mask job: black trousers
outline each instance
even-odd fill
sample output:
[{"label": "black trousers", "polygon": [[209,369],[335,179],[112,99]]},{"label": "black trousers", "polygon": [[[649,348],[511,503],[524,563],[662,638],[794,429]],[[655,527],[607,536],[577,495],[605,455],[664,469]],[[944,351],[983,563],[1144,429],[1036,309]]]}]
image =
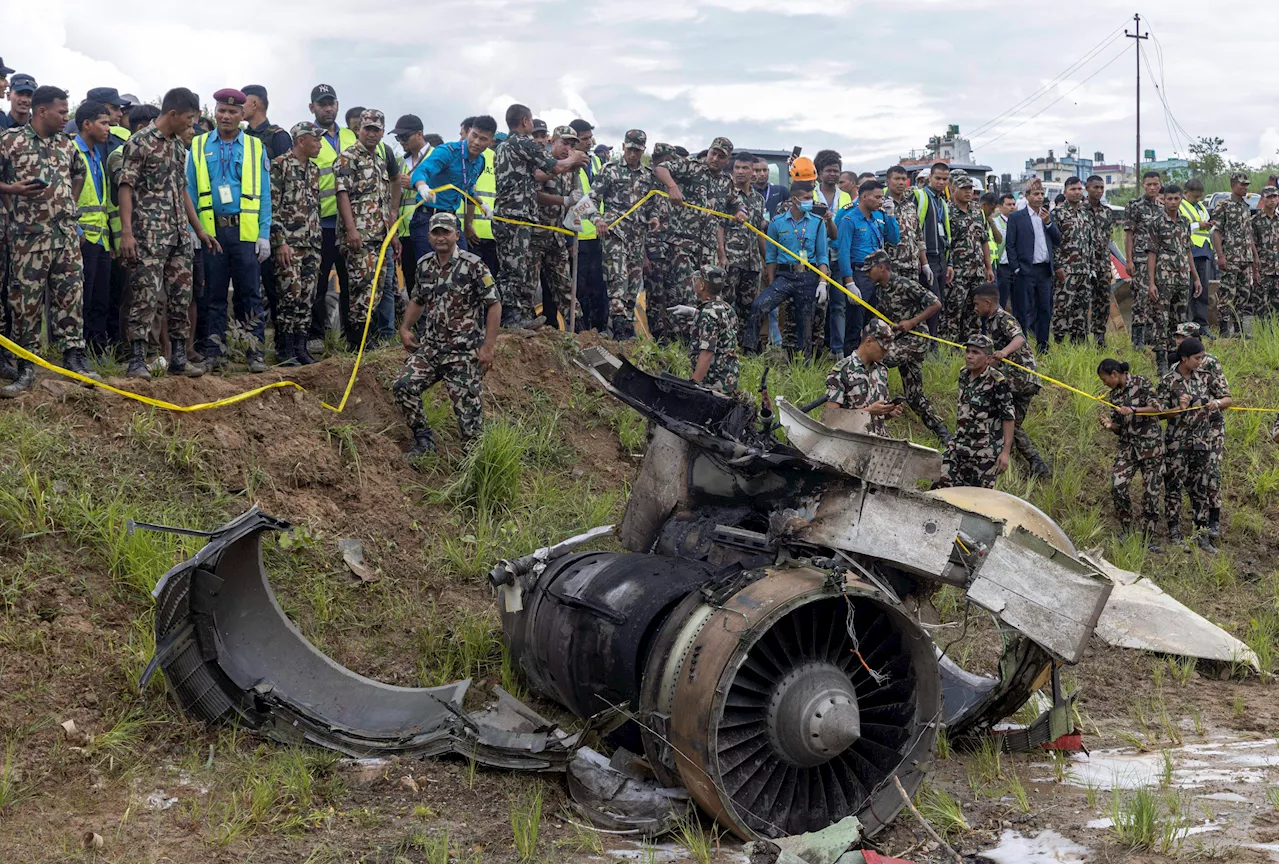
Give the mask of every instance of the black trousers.
[{"label": "black trousers", "polygon": [[330,272],[336,266],[340,285],[339,306],[340,325],[344,336],[347,334],[349,313],[349,279],[344,258],[337,244],[337,227],[323,227],[322,232],[322,242],[321,259],[315,295],[313,302],[311,323],[308,336],[312,339],[324,339],[327,315],[326,306],[326,296]]},{"label": "black trousers", "polygon": [[580,238],[577,240],[578,250],[577,298],[582,310],[582,320],[578,326],[580,330],[596,329],[603,330],[609,325],[609,305],[603,271],[602,247],[598,238],[584,240]]},{"label": "black trousers", "polygon": [[[945,277],[947,262],[945,254],[927,254],[927,261],[934,278],[933,284],[929,289],[940,299],[944,299],[946,290]],[[935,314],[925,322],[929,333],[936,336],[940,314]]]},{"label": "black trousers", "polygon": [[1203,288],[1202,296],[1196,297],[1194,285],[1188,285],[1188,304],[1187,308],[1188,318],[1203,327],[1208,327],[1208,312],[1209,286],[1211,267],[1211,257],[1193,257],[1198,277]]},{"label": "black trousers", "polygon": [[277,320],[278,300],[278,281],[275,270],[274,256],[259,264],[259,278],[262,304],[269,313],[274,327]]},{"label": "black trousers", "polygon": [[108,344],[108,320],[110,316],[111,284],[111,260],[109,251],[99,244],[82,241],[80,245],[84,277],[83,308],[84,336],[86,348],[96,353],[104,353]]}]

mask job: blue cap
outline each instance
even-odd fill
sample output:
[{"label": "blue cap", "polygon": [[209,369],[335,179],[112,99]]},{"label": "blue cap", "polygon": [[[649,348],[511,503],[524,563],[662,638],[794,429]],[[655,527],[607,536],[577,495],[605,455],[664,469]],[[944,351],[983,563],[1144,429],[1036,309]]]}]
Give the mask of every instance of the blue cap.
[{"label": "blue cap", "polygon": [[14,92],[27,92],[34,93],[37,88],[36,79],[32,76],[25,73],[20,73],[13,76],[9,82],[9,89]]}]

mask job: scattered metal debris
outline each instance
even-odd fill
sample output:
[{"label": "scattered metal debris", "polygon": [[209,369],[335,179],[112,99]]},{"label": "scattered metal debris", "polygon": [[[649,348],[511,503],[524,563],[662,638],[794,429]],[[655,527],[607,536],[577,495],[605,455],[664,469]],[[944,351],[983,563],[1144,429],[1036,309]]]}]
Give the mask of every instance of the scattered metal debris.
[{"label": "scattered metal debris", "polygon": [[351,538],[339,538],[337,542],[338,548],[341,553],[343,561],[351,572],[363,582],[368,583],[379,581],[380,577],[376,571],[365,562],[362,544],[358,540]]}]

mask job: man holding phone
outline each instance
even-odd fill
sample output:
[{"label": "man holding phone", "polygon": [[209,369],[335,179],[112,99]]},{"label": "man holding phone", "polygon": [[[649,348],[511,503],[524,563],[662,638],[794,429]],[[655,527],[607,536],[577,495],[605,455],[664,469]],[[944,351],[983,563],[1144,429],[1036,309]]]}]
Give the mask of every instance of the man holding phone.
[{"label": "man holding phone", "polygon": [[1014,266],[1013,301],[1014,314],[1025,333],[1034,332],[1037,340],[1037,349],[1041,354],[1047,351],[1051,325],[1053,280],[1052,261],[1052,249],[1061,243],[1061,234],[1056,224],[1051,221],[1050,212],[1044,205],[1044,189],[1037,179],[1027,187],[1025,194],[1027,206],[1009,215],[1006,243],[1010,264]]},{"label": "man holding phone", "polygon": [[895,338],[893,329],[880,319],[874,319],[868,326],[864,337],[856,350],[833,367],[827,377],[827,402],[843,409],[857,411],[869,416],[866,433],[889,438],[885,421],[885,417],[899,417],[904,411],[904,397],[889,398],[887,370],[882,362],[891,349]]}]

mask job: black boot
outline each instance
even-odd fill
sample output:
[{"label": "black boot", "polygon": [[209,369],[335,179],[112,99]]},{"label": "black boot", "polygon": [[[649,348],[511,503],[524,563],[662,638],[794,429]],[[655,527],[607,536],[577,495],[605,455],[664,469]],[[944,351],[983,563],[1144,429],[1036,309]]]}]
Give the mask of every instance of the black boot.
[{"label": "black boot", "polygon": [[1207,525],[1208,538],[1216,539],[1220,537],[1220,508],[1211,508]]},{"label": "black boot", "polygon": [[1211,540],[1209,533],[1209,527],[1206,522],[1205,524],[1196,524],[1196,540],[1197,544],[1201,549],[1210,554],[1216,554],[1217,550]]},{"label": "black boot", "polygon": [[84,350],[73,348],[63,352],[63,366],[68,370],[95,381],[102,381],[101,377],[88,366]]},{"label": "black boot", "polygon": [[296,341],[292,332],[278,328],[275,332],[275,341],[276,345],[275,352],[276,365],[284,367],[295,367],[299,365],[296,353]]},{"label": "black boot", "polygon": [[1154,352],[1155,358],[1155,362],[1159,378],[1162,380],[1169,370],[1167,351],[1158,350]]},{"label": "black boot", "polygon": [[133,340],[131,344],[131,353],[125,377],[142,380],[151,380],[152,376],[146,366],[145,340]]},{"label": "black boot", "polygon": [[1131,342],[1134,348],[1142,349],[1146,344],[1145,337],[1145,326],[1141,324],[1133,324],[1131,330]]},{"label": "black boot", "polygon": [[247,365],[249,373],[259,374],[267,371],[267,367],[264,361],[261,350],[250,350],[246,352]]},{"label": "black boot", "polygon": [[31,389],[35,379],[34,365],[29,361],[19,359],[17,363],[15,379],[11,383],[0,389],[0,398],[14,398]]},{"label": "black boot", "polygon": [[614,317],[611,322],[611,328],[615,340],[620,341],[627,341],[635,338],[635,334],[633,325],[631,321],[624,317]]},{"label": "black boot", "polygon": [[0,378],[12,381],[18,377],[18,370],[14,365],[12,361],[12,355],[6,350],[0,348]]},{"label": "black boot", "polygon": [[405,454],[407,459],[412,460],[437,451],[437,446],[430,428],[425,426],[424,428],[413,430],[415,445]]},{"label": "black boot", "polygon": [[169,374],[194,378],[202,376],[206,370],[202,364],[195,363],[188,358],[184,340],[177,340],[172,343],[171,358],[169,369]]},{"label": "black boot", "polygon": [[318,361],[309,353],[308,344],[308,339],[306,331],[293,333],[293,355],[299,364],[304,365],[309,365]]}]

